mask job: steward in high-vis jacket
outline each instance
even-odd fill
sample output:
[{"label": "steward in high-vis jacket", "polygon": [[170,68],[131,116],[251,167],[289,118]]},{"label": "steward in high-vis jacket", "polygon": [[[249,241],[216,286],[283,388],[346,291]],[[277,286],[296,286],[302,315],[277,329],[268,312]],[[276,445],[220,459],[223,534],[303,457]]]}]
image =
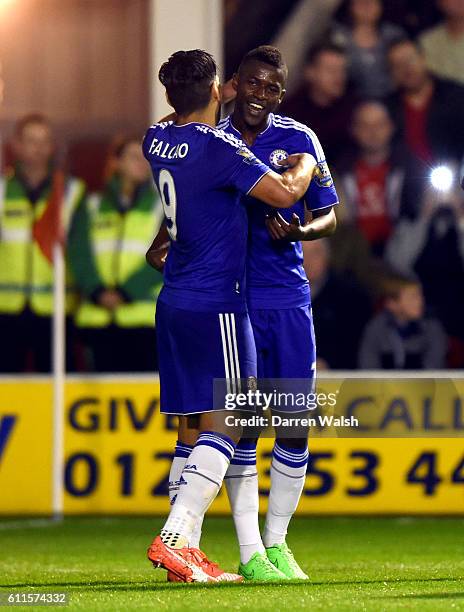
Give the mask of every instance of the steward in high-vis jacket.
[{"label": "steward in high-vis jacket", "polygon": [[[51,316],[53,312],[53,264],[43,253],[34,234],[35,228],[50,204],[55,174],[52,162],[54,147],[51,127],[47,118],[41,115],[36,114],[26,116],[17,123],[13,144],[16,161],[16,167],[0,179],[0,334],[2,349],[0,353],[0,372],[12,373],[27,370],[42,372],[50,372],[51,358]],[[64,232],[68,231],[78,204],[84,200],[85,186],[82,181],[68,176],[65,180],[62,203]],[[66,276],[66,313],[70,316],[76,303],[76,295],[69,269]],[[71,366],[72,342],[68,335],[68,370]]]},{"label": "steward in high-vis jacket", "polygon": [[75,314],[75,324],[82,332],[82,340],[91,354],[93,368],[97,371],[115,372],[152,371],[157,367],[154,322],[156,298],[162,286],[162,276],[146,264],[145,253],[161,221],[162,208],[159,196],[149,178],[149,168],[142,154],[140,144],[137,140],[127,139],[115,151],[115,172],[107,184],[102,194],[93,194],[79,207],[69,242],[70,263],[82,298]]}]

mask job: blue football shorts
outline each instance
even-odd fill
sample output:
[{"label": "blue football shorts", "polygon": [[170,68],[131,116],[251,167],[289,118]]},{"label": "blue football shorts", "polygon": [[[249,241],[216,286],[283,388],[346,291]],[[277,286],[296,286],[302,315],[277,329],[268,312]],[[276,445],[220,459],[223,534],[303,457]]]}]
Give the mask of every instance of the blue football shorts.
[{"label": "blue football shorts", "polygon": [[[255,340],[257,356],[258,385],[268,392],[274,390],[284,393],[303,394],[307,395],[314,392],[316,371],[316,348],[311,306],[289,309],[256,309],[249,312]],[[274,407],[274,411],[293,412],[304,412],[307,408],[296,406],[289,401],[288,406],[281,403]]]},{"label": "blue football shorts", "polygon": [[156,313],[156,323],[160,384],[160,407],[162,413],[181,415],[193,415],[224,408],[215,404],[214,391],[214,379],[226,381],[227,390],[233,392],[239,391],[239,381],[255,379],[257,374],[256,351],[252,327],[247,313],[199,312],[174,308],[158,299]]},{"label": "blue football shorts", "polygon": [[302,378],[313,377],[315,370],[316,351],[314,330],[310,306],[296,308],[276,310],[268,309],[250,310],[249,314],[255,339],[257,355],[258,378]]}]

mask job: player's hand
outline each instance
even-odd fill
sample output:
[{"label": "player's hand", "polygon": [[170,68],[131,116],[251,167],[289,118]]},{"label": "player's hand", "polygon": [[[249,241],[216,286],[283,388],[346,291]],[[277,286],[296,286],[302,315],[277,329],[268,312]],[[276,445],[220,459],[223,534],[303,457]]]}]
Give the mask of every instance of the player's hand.
[{"label": "player's hand", "polygon": [[168,252],[169,252],[170,242],[166,242],[158,248],[149,250],[146,255],[146,259],[150,266],[161,272],[164,268]]},{"label": "player's hand", "polygon": [[280,240],[285,239],[289,241],[299,241],[303,239],[305,235],[304,229],[301,225],[300,218],[294,212],[293,214],[290,223],[289,223],[282,217],[280,213],[276,213],[275,216],[266,218],[265,224],[270,235],[274,240]]},{"label": "player's hand", "polygon": [[100,296],[98,300],[100,305],[109,310],[113,310],[124,302],[124,300],[120,293],[116,290],[112,289],[108,289],[103,291]]},{"label": "player's hand", "polygon": [[308,171],[314,174],[317,167],[317,163],[315,157],[308,153],[297,153],[288,156],[288,157],[278,162],[277,161],[278,165],[287,168],[294,168],[297,164],[302,163],[306,164]]}]

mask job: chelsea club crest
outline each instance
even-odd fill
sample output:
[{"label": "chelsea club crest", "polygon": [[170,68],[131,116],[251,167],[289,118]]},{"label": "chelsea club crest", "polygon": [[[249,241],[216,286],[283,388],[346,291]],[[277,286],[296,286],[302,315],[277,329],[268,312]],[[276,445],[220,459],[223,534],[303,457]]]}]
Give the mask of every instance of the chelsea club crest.
[{"label": "chelsea club crest", "polygon": [[277,149],[272,152],[269,157],[269,161],[272,167],[276,169],[280,169],[281,170],[285,168],[285,166],[281,166],[277,163],[288,157],[288,153],[284,150],[280,149]]}]

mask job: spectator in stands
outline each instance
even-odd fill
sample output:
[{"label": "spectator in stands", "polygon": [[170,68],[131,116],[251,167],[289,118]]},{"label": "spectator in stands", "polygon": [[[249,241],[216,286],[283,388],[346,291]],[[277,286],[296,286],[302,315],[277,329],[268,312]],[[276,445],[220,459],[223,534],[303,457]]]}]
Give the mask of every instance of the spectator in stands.
[{"label": "spectator in stands", "polygon": [[438,0],[437,4],[446,17],[441,23],[423,33],[420,37],[419,41],[423,49],[428,67],[437,76],[456,81],[464,86],[464,2],[460,0]]},{"label": "spectator in stands", "polygon": [[391,22],[399,24],[407,31],[409,36],[414,38],[425,29],[430,28],[438,22],[440,18],[440,14],[434,2],[430,1],[424,2],[424,0],[388,0],[384,5],[384,10],[385,18]]},{"label": "spectator in stands", "polygon": [[353,95],[347,88],[347,58],[343,49],[333,44],[325,44],[312,49],[303,72],[303,82],[298,91],[287,100],[284,99],[281,109],[282,115],[287,115],[307,125],[316,132],[323,147],[327,158],[332,159],[337,155],[341,147],[346,146],[349,140],[349,127],[353,108],[355,104],[355,99]]},{"label": "spectator in stands", "polygon": [[382,98],[393,92],[393,86],[387,64],[387,50],[393,41],[404,38],[406,34],[400,27],[382,20],[383,4],[382,0],[345,0],[339,12],[341,22],[334,26],[331,37],[334,42],[343,47],[346,51],[349,63],[349,74],[358,94],[364,97],[371,97]]},{"label": "spectator in stands", "polygon": [[446,366],[447,336],[438,320],[426,318],[423,294],[420,282],[414,278],[396,275],[385,280],[384,291],[384,308],[367,325],[362,338],[359,356],[359,366],[363,369],[388,369],[407,370],[440,369]]},{"label": "spectator in stands", "polygon": [[70,238],[70,257],[77,285],[82,295],[82,300],[76,312],[76,325],[82,332],[82,338],[93,359],[93,366],[96,370],[113,372],[152,371],[156,369],[156,353],[154,323],[155,299],[161,287],[162,276],[145,263],[145,252],[161,222],[162,210],[158,195],[149,179],[149,168],[142,154],[139,139],[128,138],[119,144],[115,150],[114,173],[102,194],[92,194],[79,208]]},{"label": "spectator in stands", "polygon": [[385,105],[377,101],[364,101],[357,106],[353,115],[352,132],[356,150],[354,154],[348,155],[337,164],[338,189],[340,185],[345,211],[345,221],[357,226],[370,245],[373,254],[381,256],[386,242],[392,231],[395,222],[399,215],[402,191],[406,170],[406,161],[404,155],[392,148],[394,125]]},{"label": "spectator in stands", "polygon": [[388,52],[389,63],[393,79],[399,90],[389,101],[392,116],[396,118],[399,129],[405,144],[411,153],[427,164],[443,159],[451,159],[460,160],[464,152],[464,87],[452,82],[434,76],[428,71],[423,53],[414,41],[404,40],[392,44]]},{"label": "spectator in stands", "polygon": [[[0,372],[20,372],[24,371],[49,372],[51,367],[51,316],[53,312],[53,266],[40,247],[34,230],[50,204],[52,189],[59,179],[53,159],[55,148],[51,125],[47,118],[39,114],[31,114],[20,119],[15,128],[13,147],[16,163],[15,168],[0,179],[0,333],[2,347],[0,354]],[[67,176],[65,180],[65,190],[63,202],[65,231],[69,229],[75,210],[84,197],[85,185],[80,180]],[[70,315],[75,304],[75,296],[69,275],[67,279],[66,312]],[[68,370],[73,368],[72,355],[70,350],[67,361]],[[68,347],[72,348],[72,342],[68,342]]]},{"label": "spectator in stands", "polygon": [[318,366],[324,369],[351,369],[356,367],[359,339],[364,326],[371,315],[371,305],[366,293],[359,283],[346,274],[340,275],[334,272],[331,265],[330,244],[327,238],[314,241],[307,241],[303,243],[304,259],[304,265],[311,289],[313,314],[316,338],[318,359]]},{"label": "spectator in stands", "polygon": [[402,272],[409,274],[416,273],[423,285],[426,302],[433,314],[440,320],[450,336],[464,342],[464,194],[459,186],[458,174],[456,166],[455,181],[448,190],[433,189],[430,183],[430,172],[424,179],[424,183],[418,195],[423,200],[418,216],[412,219],[404,218],[400,220],[387,246],[385,255],[389,263]]}]

